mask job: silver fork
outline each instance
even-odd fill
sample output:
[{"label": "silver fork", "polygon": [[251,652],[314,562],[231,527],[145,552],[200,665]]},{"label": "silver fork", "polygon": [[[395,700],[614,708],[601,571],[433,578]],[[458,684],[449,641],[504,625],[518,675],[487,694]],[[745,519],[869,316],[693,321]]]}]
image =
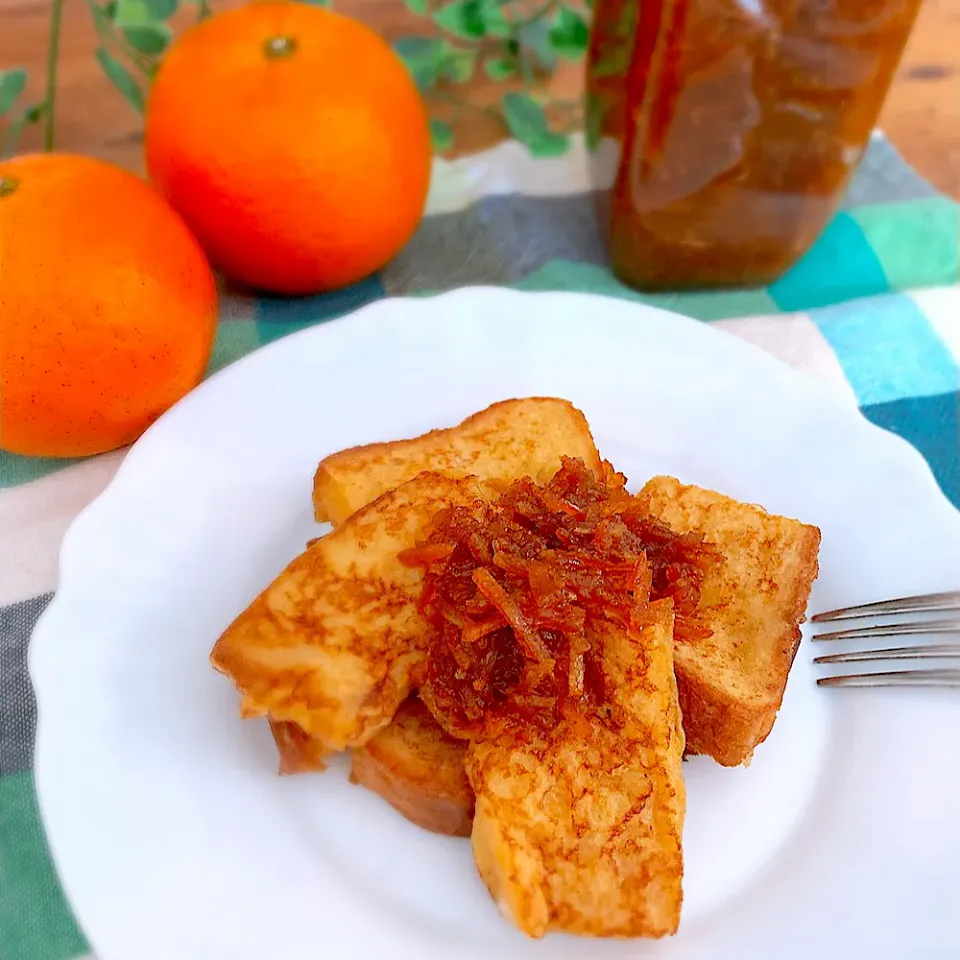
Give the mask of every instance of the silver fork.
[{"label": "silver fork", "polygon": [[[873,640],[908,635],[938,636],[943,635],[960,635],[960,616],[938,619],[915,619],[912,614],[935,612],[960,611],[960,590],[901,598],[838,609],[819,613],[811,618],[811,623],[824,624],[847,620],[866,620],[878,617],[898,618],[879,623],[814,633],[813,641]],[[846,686],[960,686],[960,667],[940,667],[925,669],[904,669],[821,677],[817,681],[818,685],[835,687]],[[927,643],[913,645],[882,647],[817,656],[813,662],[819,664],[872,663],[887,661],[913,661],[930,659],[960,661],[960,642]]]}]

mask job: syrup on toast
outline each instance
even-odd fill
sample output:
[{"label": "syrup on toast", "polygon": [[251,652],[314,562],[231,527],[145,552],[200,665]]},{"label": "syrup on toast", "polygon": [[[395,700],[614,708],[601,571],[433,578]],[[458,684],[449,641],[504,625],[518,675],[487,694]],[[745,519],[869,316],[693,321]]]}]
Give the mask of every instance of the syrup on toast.
[{"label": "syrup on toast", "polygon": [[[704,623],[714,631],[711,638],[676,644],[674,658],[688,754],[705,754],[728,766],[744,764],[772,729],[799,641],[799,628],[818,567],[819,531],[814,527],[767,513],[760,508],[666,477],[652,479],[640,494],[653,514],[679,532],[695,530],[717,545],[723,558],[703,585],[701,609]],[[419,796],[430,805],[429,786],[414,774],[410,796]],[[405,769],[396,763],[391,770],[394,784],[404,782]],[[440,725],[426,717],[422,725],[436,737]],[[455,778],[456,770],[438,770],[438,782]]]},{"label": "syrup on toast", "polygon": [[421,539],[437,511],[447,506],[467,505],[494,494],[473,478],[452,479],[427,472],[376,499],[332,533],[314,542],[227,628],[214,647],[210,658],[214,667],[234,680],[241,694],[243,716],[268,716],[277,723],[292,722],[306,735],[318,741],[310,747],[312,757],[364,743],[386,726],[414,686],[429,628],[417,610],[422,571],[402,564],[397,555]]},{"label": "syrup on toast", "polygon": [[677,932],[682,898],[682,828],[685,811],[685,789],[681,770],[684,742],[672,656],[673,611],[670,599],[650,604],[641,636],[636,640],[611,624],[602,624],[603,666],[607,681],[609,710],[563,722],[547,737],[528,729],[514,729],[493,741],[471,743],[467,753],[467,772],[477,796],[472,843],[478,870],[502,912],[525,933],[538,938],[550,929],[582,935],[659,937]]},{"label": "syrup on toast", "polygon": [[[703,622],[713,630],[711,638],[676,643],[675,664],[688,754],[707,754],[728,767],[748,763],[755,747],[767,737],[772,729],[800,638],[799,628],[816,573],[820,535],[817,528],[767,513],[759,508],[665,476],[652,479],[639,494],[652,514],[678,532],[697,531],[719,548],[722,559],[703,585],[701,608]],[[405,815],[416,822],[429,821],[433,805],[447,800],[439,785],[457,781],[457,754],[435,756],[437,796],[417,766],[406,771],[399,754],[392,758],[389,787],[384,779],[366,778],[363,784],[377,791],[383,785],[389,802],[398,794],[406,797]],[[406,731],[407,738],[424,734],[427,743],[441,734],[438,723],[426,715],[417,732]],[[281,755],[312,750],[310,745],[281,747]],[[461,797],[460,816],[468,816],[470,797]],[[297,756],[283,761],[285,766],[297,767]],[[316,769],[308,763],[300,769]]]},{"label": "syrup on toast", "polygon": [[403,703],[389,725],[364,745],[353,750],[351,779],[378,794],[414,824],[435,833],[463,837],[470,837],[474,812],[474,794],[465,773],[464,762],[467,746],[465,741],[455,739],[444,731],[418,698],[411,697]]},{"label": "syrup on toast", "polygon": [[452,477],[472,475],[484,480],[510,482],[527,475],[539,483],[547,482],[560,467],[562,457],[578,458],[600,475],[600,458],[584,415],[568,401],[552,398],[530,398],[501,401],[473,415],[455,427],[435,430],[413,439],[360,446],[335,453],[321,461],[315,473],[313,499],[317,522],[330,521],[336,526],[361,507],[422,472],[429,471]]},{"label": "syrup on toast", "polygon": [[686,485],[671,477],[655,477],[639,493],[652,515],[678,533],[695,531],[717,546],[721,559],[706,576],[702,586],[699,612],[702,623],[713,631],[709,638],[677,643],[674,655],[688,754],[708,754],[726,767],[748,763],[755,747],[770,735],[797,649],[810,590],[818,572],[819,529],[699,487]]}]

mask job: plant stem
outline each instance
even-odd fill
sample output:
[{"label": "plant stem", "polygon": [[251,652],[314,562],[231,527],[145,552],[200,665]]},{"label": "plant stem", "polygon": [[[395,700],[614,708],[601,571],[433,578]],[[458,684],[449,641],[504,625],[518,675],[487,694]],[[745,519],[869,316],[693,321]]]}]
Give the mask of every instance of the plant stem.
[{"label": "plant stem", "polygon": [[493,108],[473,103],[459,98],[445,90],[434,88],[429,93],[459,109],[467,108],[483,114],[498,121],[499,123],[503,123],[503,117]]},{"label": "plant stem", "polygon": [[86,0],[93,21],[98,38],[102,47],[109,52],[116,53],[131,61],[145,76],[149,77],[154,63],[151,57],[136,50],[127,43],[120,29],[116,28],[103,11],[93,0]]},{"label": "plant stem", "polygon": [[51,16],[46,67],[46,101],[44,139],[44,148],[46,152],[52,152],[54,144],[55,109],[56,89],[56,79],[60,30],[63,0],[52,0]]},{"label": "plant stem", "polygon": [[534,67],[530,57],[526,55],[526,51],[522,47],[518,58],[518,62],[522,79],[525,87],[530,88],[533,82],[533,73]]},{"label": "plant stem", "polygon": [[514,21],[510,24],[516,29],[528,26],[535,23],[554,10],[557,4],[557,0],[549,0],[545,3],[527,18],[520,20]]}]

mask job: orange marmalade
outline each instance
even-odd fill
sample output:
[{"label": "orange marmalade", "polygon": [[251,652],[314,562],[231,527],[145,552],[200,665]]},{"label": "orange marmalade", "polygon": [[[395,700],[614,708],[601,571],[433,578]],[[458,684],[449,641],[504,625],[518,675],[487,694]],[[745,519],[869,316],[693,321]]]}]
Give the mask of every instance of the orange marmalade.
[{"label": "orange marmalade", "polygon": [[649,289],[768,284],[781,275],[811,246],[834,212],[869,140],[922,0],[596,0],[587,75],[587,130],[601,195],[600,215],[614,271],[627,283]]},{"label": "orange marmalade", "polygon": [[547,486],[538,486],[529,478],[514,482],[495,503],[446,509],[438,516],[427,541],[400,555],[404,563],[426,568],[420,607],[437,632],[428,653],[420,694],[445,729],[458,736],[491,736],[508,724],[524,723],[549,731],[573,706],[600,706],[604,700],[604,676],[592,638],[600,620],[638,635],[646,603],[671,596],[675,609],[675,636],[680,641],[710,634],[696,620],[702,578],[714,552],[697,534],[678,535],[648,516],[623,486],[624,477],[611,471],[601,481],[578,460],[567,460]]}]

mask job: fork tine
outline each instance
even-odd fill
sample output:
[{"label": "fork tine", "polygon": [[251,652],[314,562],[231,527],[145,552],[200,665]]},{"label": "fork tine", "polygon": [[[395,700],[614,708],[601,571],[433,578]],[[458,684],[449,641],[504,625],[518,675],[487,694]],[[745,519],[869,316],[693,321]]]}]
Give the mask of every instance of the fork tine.
[{"label": "fork tine", "polygon": [[842,629],[835,631],[812,634],[811,639],[815,641],[823,641],[876,638],[904,635],[927,635],[960,633],[960,618],[877,624],[869,626]]},{"label": "fork tine", "polygon": [[817,664],[828,664],[905,659],[919,659],[960,658],[960,644],[924,644],[863,651],[852,651],[815,657],[812,661]]},{"label": "fork tine", "polygon": [[867,687],[898,686],[960,686],[960,669],[945,668],[941,669],[929,669],[907,670],[818,678],[817,682],[818,686],[838,687],[848,686]]},{"label": "fork tine", "polygon": [[945,611],[960,610],[960,591],[951,591],[906,597],[836,609],[819,613],[810,618],[812,622],[822,622],[880,615],[927,611]]}]

